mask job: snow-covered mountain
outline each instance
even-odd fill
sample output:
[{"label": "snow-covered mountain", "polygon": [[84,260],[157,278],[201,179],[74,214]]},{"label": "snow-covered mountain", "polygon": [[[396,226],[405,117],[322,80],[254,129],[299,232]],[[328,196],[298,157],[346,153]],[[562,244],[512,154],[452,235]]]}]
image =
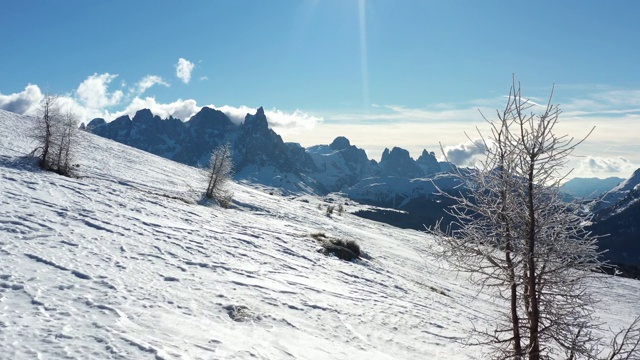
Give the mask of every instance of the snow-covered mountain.
[{"label": "snow-covered mountain", "polygon": [[369,159],[364,151],[351,144],[346,137],[338,137],[329,145],[317,145],[306,149],[296,143],[285,143],[281,137],[270,128],[262,106],[253,114],[247,114],[243,123],[236,125],[222,112],[205,107],[185,123],[175,119],[162,120],[147,109],[138,111],[133,119],[123,116],[109,123],[101,119],[93,119],[86,128],[95,134],[189,165],[198,166],[206,165],[212,149],[222,143],[232,143],[234,162],[238,179],[247,179],[267,185],[278,186],[295,191],[305,191],[320,194],[342,191],[371,176],[410,178],[422,178],[435,175],[443,170],[433,154],[425,150],[417,160],[412,159],[406,150],[396,147],[391,150],[385,149],[380,163]]},{"label": "snow-covered mountain", "polygon": [[610,177],[605,179],[593,178],[572,178],[561,186],[561,191],[567,194],[580,199],[593,199],[612,189],[625,180],[617,177]]},{"label": "snow-covered mountain", "polygon": [[591,205],[595,215],[595,221],[591,228],[594,233],[604,236],[600,241],[600,249],[606,251],[605,258],[617,264],[634,267],[628,271],[631,276],[640,278],[640,169],[637,169],[631,177],[601,196]]},{"label": "snow-covered mountain", "polygon": [[637,169],[630,178],[623,181],[613,188],[600,196],[592,202],[592,211],[595,213],[601,212],[606,209],[609,209],[607,213],[621,211],[636,200],[638,192],[640,188],[640,169]]},{"label": "snow-covered mountain", "polygon": [[375,168],[377,164],[373,161],[369,160],[364,150],[352,145],[346,137],[339,136],[329,145],[318,145],[310,147],[305,150],[309,154],[316,165],[317,171],[312,175],[319,183],[323,184],[327,191],[338,191],[356,184],[363,179],[372,176]]},{"label": "snow-covered mountain", "polygon": [[[429,249],[438,245],[424,233],[396,228],[359,218],[349,213],[368,208],[350,203],[344,215],[326,216],[324,199],[310,195],[292,196],[271,195],[275,189],[259,185],[233,184],[234,202],[230,210],[211,206],[199,200],[205,186],[204,172],[85,132],[77,161],[78,178],[69,178],[39,170],[32,159],[24,157],[35,146],[27,137],[32,119],[0,110],[0,358],[15,359],[48,358],[162,359],[461,359],[478,354],[478,349],[461,346],[471,327],[491,327],[501,305],[467,283],[464,276],[449,271],[447,265],[430,257]],[[630,314],[636,314],[640,282],[603,276],[603,287],[596,287],[598,316],[613,328],[626,325]],[[350,263],[320,253],[313,232],[348,240],[357,240],[367,257]],[[334,203],[344,201],[332,195]]]},{"label": "snow-covered mountain", "polygon": [[[619,265],[632,266],[636,268],[629,275],[640,279],[640,195],[637,189],[624,199],[618,203],[619,208],[615,206],[604,210],[597,214],[596,222],[591,226],[590,230],[597,235],[605,236],[599,241],[601,250],[606,252],[603,256],[608,260]],[[625,200],[633,198],[630,202]]]},{"label": "snow-covered mountain", "polygon": [[451,190],[460,184],[459,179],[447,174],[442,174],[429,178],[415,178],[411,179],[407,178],[392,176],[367,178],[361,181],[357,184],[343,191],[349,198],[364,202],[389,204],[390,207],[397,208],[414,198],[425,197],[433,197],[438,191],[438,189],[445,191]]}]

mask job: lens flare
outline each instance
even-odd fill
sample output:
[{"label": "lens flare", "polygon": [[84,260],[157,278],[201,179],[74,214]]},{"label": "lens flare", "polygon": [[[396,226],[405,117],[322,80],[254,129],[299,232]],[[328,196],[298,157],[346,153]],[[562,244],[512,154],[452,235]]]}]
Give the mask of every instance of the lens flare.
[{"label": "lens flare", "polygon": [[365,110],[369,108],[370,104],[369,92],[368,69],[367,35],[366,14],[366,0],[359,0],[358,4],[359,10],[359,20],[360,42],[361,71],[362,83],[362,99]]}]

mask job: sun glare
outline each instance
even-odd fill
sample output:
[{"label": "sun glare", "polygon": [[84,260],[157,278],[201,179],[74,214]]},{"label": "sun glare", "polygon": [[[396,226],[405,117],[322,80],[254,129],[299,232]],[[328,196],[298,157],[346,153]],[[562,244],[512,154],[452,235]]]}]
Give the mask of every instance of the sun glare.
[{"label": "sun glare", "polygon": [[366,7],[366,0],[358,0],[359,20],[360,49],[361,70],[362,82],[362,96],[363,106],[365,110],[369,108],[370,102],[368,74],[368,62],[367,39]]}]

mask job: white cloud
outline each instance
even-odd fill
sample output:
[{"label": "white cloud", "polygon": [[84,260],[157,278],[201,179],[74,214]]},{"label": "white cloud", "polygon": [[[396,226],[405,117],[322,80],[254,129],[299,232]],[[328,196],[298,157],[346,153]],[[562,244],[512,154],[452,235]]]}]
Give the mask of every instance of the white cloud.
[{"label": "white cloud", "polygon": [[210,79],[206,76],[202,76],[198,79],[201,81],[207,81]]},{"label": "white cloud", "polygon": [[588,177],[594,176],[595,177],[601,177],[616,176],[627,177],[640,166],[623,157],[617,157],[613,158],[593,156],[587,156],[580,161],[576,169],[577,174],[576,175]]},{"label": "white cloud", "polygon": [[191,74],[195,66],[195,64],[183,58],[179,58],[178,63],[175,65],[176,69],[176,76],[180,79],[186,84],[188,84],[189,83],[191,78]]},{"label": "white cloud", "polygon": [[573,116],[578,117],[583,116],[606,115],[615,115],[636,114],[640,113],[640,90],[607,90],[584,95],[572,99],[561,106],[564,116]]},{"label": "white cloud", "polygon": [[244,122],[245,116],[248,114],[255,114],[256,110],[257,109],[242,105],[239,107],[235,107],[227,105],[219,106],[212,105],[208,105],[209,107],[214,108],[226,114],[230,119],[233,123],[238,124]]},{"label": "white cloud", "polygon": [[302,131],[307,131],[312,129],[319,123],[324,120],[320,117],[314,116],[297,109],[293,112],[287,112],[276,109],[266,110],[265,114],[271,127],[278,132],[283,134],[288,133]]},{"label": "white cloud", "polygon": [[120,89],[111,93],[108,92],[108,86],[118,75],[106,73],[102,74],[95,73],[90,76],[79,85],[76,91],[77,98],[82,105],[95,110],[113,106],[119,104],[123,97],[123,93]]},{"label": "white cloud", "polygon": [[147,90],[155,85],[162,85],[166,87],[170,87],[170,84],[162,79],[162,77],[155,75],[147,75],[136,84],[136,88],[135,90],[137,94],[142,94]]},{"label": "white cloud", "polygon": [[[289,133],[293,133],[301,131],[310,130],[324,120],[320,117],[317,117],[297,109],[293,112],[287,112],[273,108],[275,109],[265,110],[265,115],[269,124],[269,127],[273,129],[281,135]],[[255,114],[257,109],[243,105],[239,107],[235,107],[226,105],[217,107],[213,105],[208,106],[219,110],[226,114],[234,123],[239,124],[243,122],[247,114]]]},{"label": "white cloud", "polygon": [[66,95],[58,96],[56,101],[56,105],[63,111],[70,111],[74,113],[84,122],[92,119],[98,117],[105,117],[108,113],[106,110],[100,109],[89,108],[78,103],[78,101],[70,96]]},{"label": "white cloud", "polygon": [[[40,107],[40,103],[43,97],[43,93],[39,86],[30,84],[21,92],[8,95],[4,95],[0,94],[0,108],[6,110],[26,115],[38,116]],[[74,112],[84,121],[91,118],[103,116],[105,112],[101,109],[97,109],[89,108],[80,104],[78,100],[67,94],[62,95],[57,95],[56,102],[57,107],[64,111],[68,110]]]},{"label": "white cloud", "polygon": [[[193,99],[180,99],[167,103],[158,102],[154,96],[142,97],[138,96],[155,85],[170,86],[161,76],[147,75],[131,88],[126,99],[122,90],[109,91],[109,86],[118,75],[106,73],[102,74],[94,74],[89,76],[80,84],[75,92],[58,96],[57,104],[61,109],[74,111],[85,122],[97,117],[103,118],[107,121],[111,121],[120,116],[125,115],[133,116],[138,110],[146,108],[162,118],[174,117],[186,121],[203,108]],[[290,112],[274,109],[264,111],[270,127],[281,134],[308,131],[324,120],[320,117],[314,116],[300,110]],[[36,115],[43,94],[38,85],[29,84],[22,92],[6,95],[0,93],[0,108],[21,114]],[[222,106],[206,105],[224,112],[236,124],[243,122],[247,114],[252,114],[256,113],[256,108],[245,106],[236,107],[226,105]],[[112,107],[117,106],[121,107],[126,104],[123,110],[113,111]],[[118,85],[126,85],[124,79]]]},{"label": "white cloud", "polygon": [[35,115],[37,111],[40,102],[43,96],[43,93],[37,85],[30,84],[26,86],[24,91],[7,95],[0,93],[0,108],[9,111],[20,114]]},{"label": "white cloud", "polygon": [[122,111],[117,112],[111,115],[111,117],[105,120],[110,121],[120,116],[125,115],[134,116],[137,111],[145,108],[150,109],[153,114],[159,116],[164,119],[171,116],[185,121],[187,120],[201,109],[201,106],[197,105],[195,100],[191,99],[184,100],[180,99],[170,103],[160,103],[153,97],[144,97],[146,98],[135,97],[127,107]]},{"label": "white cloud", "polygon": [[444,151],[446,156],[449,161],[456,165],[463,166],[469,166],[473,164],[475,156],[483,154],[485,149],[485,145],[480,139],[472,141],[474,142],[469,141],[453,146],[445,147]]}]

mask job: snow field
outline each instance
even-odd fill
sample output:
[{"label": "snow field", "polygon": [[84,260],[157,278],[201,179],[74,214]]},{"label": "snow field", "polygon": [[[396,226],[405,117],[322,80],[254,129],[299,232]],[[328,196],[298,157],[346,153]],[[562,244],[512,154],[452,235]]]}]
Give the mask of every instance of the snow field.
[{"label": "snow field", "polygon": [[[447,271],[447,264],[436,262],[427,251],[436,244],[422,232],[399,229],[346,214],[327,217],[318,207],[324,200],[310,195],[269,195],[272,189],[259,185],[233,184],[234,208],[224,209],[198,201],[204,189],[206,173],[84,132],[77,179],[40,171],[31,160],[21,157],[34,147],[27,136],[31,119],[0,110],[0,350],[0,359],[251,359],[463,359],[477,354],[477,349],[460,346],[472,324],[479,328],[491,327],[500,305],[478,290],[469,288],[463,275]],[[640,290],[640,282],[609,278],[597,290],[602,300],[599,314],[613,329],[628,323],[638,311],[636,300]],[[318,244],[309,235],[315,232],[357,241],[370,258],[348,263],[316,252]],[[361,206],[347,205],[347,213]]]}]

